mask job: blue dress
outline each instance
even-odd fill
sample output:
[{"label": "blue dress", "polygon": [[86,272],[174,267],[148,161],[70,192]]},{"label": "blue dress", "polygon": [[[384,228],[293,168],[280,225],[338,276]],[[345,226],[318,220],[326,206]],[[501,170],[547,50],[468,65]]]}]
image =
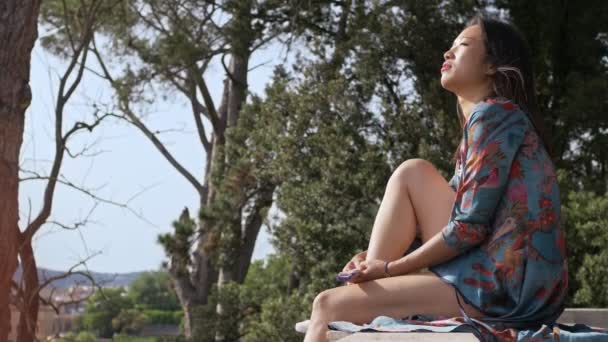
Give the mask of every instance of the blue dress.
[{"label": "blue dress", "polygon": [[429,269],[456,289],[467,303],[475,307],[485,315],[483,321],[507,327],[522,328],[554,323],[563,310],[568,284],[568,275],[564,234],[560,222],[560,196],[554,166],[530,119],[515,103],[503,98],[489,98],[476,104],[464,128],[463,137],[455,174],[449,183],[457,193],[450,220],[442,231],[444,241],[462,254],[446,262]]}]

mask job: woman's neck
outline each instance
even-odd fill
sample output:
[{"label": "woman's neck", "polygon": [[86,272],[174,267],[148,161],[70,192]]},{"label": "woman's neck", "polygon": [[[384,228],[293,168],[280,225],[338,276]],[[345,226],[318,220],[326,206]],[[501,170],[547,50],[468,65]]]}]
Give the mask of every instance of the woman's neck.
[{"label": "woman's neck", "polygon": [[487,98],[489,96],[486,94],[477,94],[479,95],[467,96],[458,96],[457,99],[465,119],[467,122],[471,114],[471,112],[474,106],[481,101]]}]

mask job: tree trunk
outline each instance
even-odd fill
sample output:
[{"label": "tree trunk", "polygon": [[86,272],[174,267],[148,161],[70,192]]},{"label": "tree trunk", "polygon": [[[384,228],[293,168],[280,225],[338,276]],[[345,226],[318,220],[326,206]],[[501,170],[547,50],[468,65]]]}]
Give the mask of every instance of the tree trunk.
[{"label": "tree trunk", "polygon": [[257,238],[264,219],[262,215],[263,212],[272,205],[273,195],[276,186],[272,184],[268,184],[266,188],[260,190],[260,193],[246,221],[243,231],[239,253],[240,253],[238,263],[235,268],[236,270],[236,281],[240,284],[244,283],[251,261]]},{"label": "tree trunk", "polygon": [[31,53],[37,34],[37,22],[40,0],[3,0],[0,6],[0,189],[0,341],[7,341],[10,328],[10,310],[9,306],[10,284],[17,265],[18,241],[18,178],[19,154],[23,135],[25,110],[29,106],[31,99],[31,93],[29,83]]},{"label": "tree trunk", "polygon": [[23,271],[22,278],[25,285],[23,293],[23,299],[24,307],[20,315],[18,327],[18,342],[32,342],[36,341],[36,331],[38,319],[39,305],[39,282],[36,262],[34,257],[31,240],[27,240],[22,243],[19,254]]},{"label": "tree trunk", "polygon": [[[236,126],[242,105],[245,103],[247,94],[248,71],[249,57],[251,57],[247,54],[243,56],[235,55],[231,57],[230,67],[231,79],[228,83],[229,89],[228,107],[227,109],[228,127],[232,127]],[[237,280],[237,272],[235,272],[239,263],[239,251],[237,250],[235,254],[225,259],[229,260],[233,260],[233,264],[222,266],[219,271],[218,287],[220,288],[228,282]],[[233,161],[227,159],[224,165],[233,165]],[[221,303],[218,307],[218,314],[221,310]],[[235,234],[236,238],[240,238],[241,234]],[[234,227],[225,227],[225,229],[231,229]],[[242,217],[242,213],[237,214]],[[234,207],[237,207],[236,202]],[[238,222],[241,222],[240,217]]]},{"label": "tree trunk", "polygon": [[[247,52],[242,55],[236,54],[232,55],[229,69],[230,73],[230,81],[226,84],[229,88],[229,92],[227,111],[227,119],[228,127],[233,127],[237,125],[239,115],[243,104],[245,103],[247,95],[248,67],[250,55]],[[219,270],[218,282],[217,283],[220,290],[226,284],[231,281],[239,281],[241,277],[237,276],[240,263],[240,258],[241,248],[237,248],[232,255],[226,257],[225,260],[231,260],[232,262],[221,266]],[[238,241],[232,241],[231,244],[242,247],[241,235],[240,233],[242,229],[239,224],[239,227],[225,226],[223,230],[235,229],[240,234],[233,234]],[[224,313],[223,305],[221,301],[217,305],[216,312],[220,318]],[[225,337],[218,331],[215,341],[224,341]],[[225,159],[224,163],[228,166],[233,165],[233,161]],[[242,212],[234,214],[240,216],[237,222],[241,223]],[[234,203],[235,209],[239,207],[238,203]]]}]

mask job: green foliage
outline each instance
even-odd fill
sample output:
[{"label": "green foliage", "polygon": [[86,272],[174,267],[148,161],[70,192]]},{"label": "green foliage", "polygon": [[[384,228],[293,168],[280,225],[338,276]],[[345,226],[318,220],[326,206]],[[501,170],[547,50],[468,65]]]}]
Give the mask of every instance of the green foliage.
[{"label": "green foliage", "polygon": [[147,318],[145,314],[138,310],[134,309],[124,309],[119,312],[119,314],[112,319],[112,327],[115,332],[117,332],[134,335],[138,333],[142,330]]},{"label": "green foliage", "polygon": [[187,207],[183,212],[179,219],[173,222],[174,231],[171,233],[160,234],[158,237],[158,243],[162,245],[167,254],[174,256],[172,258],[172,266],[177,274],[181,276],[188,273],[188,268],[192,263],[190,256],[190,249],[195,238],[196,222],[190,218]]},{"label": "green foliage", "polygon": [[68,333],[63,337],[59,339],[59,342],[96,342],[97,340],[94,334],[90,332],[84,331],[77,334],[70,332]]},{"label": "green foliage", "polygon": [[584,6],[568,2],[531,2],[523,0],[503,0],[495,2],[498,7],[508,10],[514,22],[526,35],[531,47],[536,75],[536,86],[539,97],[539,104],[545,125],[551,136],[551,147],[554,151],[557,166],[568,174],[568,182],[578,190],[593,191],[600,195],[608,190],[608,180],[606,172],[608,168],[608,156],[605,152],[605,147],[608,140],[608,121],[605,114],[608,110],[608,63],[608,41],[605,36],[608,31],[608,23],[605,19],[608,9],[608,3],[601,0],[591,0],[586,2]]},{"label": "green foliage", "polygon": [[133,24],[136,17],[135,13],[129,10],[130,1],[114,0],[45,0],[40,7],[40,21],[43,28],[53,32],[53,34],[44,34],[40,39],[42,47],[63,58],[70,58],[73,53],[73,49],[78,48],[78,42],[87,30],[88,25],[93,25],[93,32],[99,33],[122,32]]},{"label": "green foliage", "polygon": [[284,341],[302,341],[302,335],[294,331],[294,323],[302,320],[307,319],[310,309],[310,302],[302,297],[298,294],[288,296],[270,297],[263,303],[260,315],[255,317],[255,320],[245,321],[249,333],[244,337],[244,342]]},{"label": "green foliage", "polygon": [[128,297],[123,289],[117,289],[109,288],[102,291],[98,291],[89,298],[85,308],[85,312],[83,319],[83,328],[94,333],[98,336],[104,338],[108,338],[112,336],[115,331],[111,321],[120,314],[122,310],[132,308],[133,304],[132,300]]},{"label": "green foliage", "polygon": [[158,310],[145,310],[141,313],[145,316],[145,323],[150,324],[164,324],[179,325],[183,317],[183,311],[179,310],[174,311]]},{"label": "green foliage", "polygon": [[608,280],[608,251],[606,247],[608,243],[608,234],[606,230],[608,223],[608,192],[601,196],[596,195],[590,192],[571,192],[568,197],[568,201],[565,210],[565,222],[569,260],[571,305],[583,307],[608,307],[608,291],[605,286],[598,286],[598,284],[606,284]]},{"label": "green foliage", "polygon": [[115,335],[112,339],[113,342],[159,342],[160,340],[159,338],[151,337],[139,337],[126,335],[118,334],[119,335]]},{"label": "green foliage", "polygon": [[288,258],[274,254],[269,254],[265,260],[257,260],[251,263],[244,285],[245,297],[249,298],[254,303],[260,303],[265,299],[279,296],[279,295],[288,293],[288,277],[289,271],[293,266]]},{"label": "green foliage", "polygon": [[[258,260],[252,263],[248,275],[244,284],[229,283],[220,289],[214,287],[208,304],[197,309],[195,314],[194,335],[197,341],[206,342],[215,341],[215,332],[221,333],[228,341],[243,336],[244,341],[301,341],[302,337],[293,330],[293,323],[305,319],[310,313],[311,297],[298,293],[288,294],[288,287],[289,283],[288,274],[292,266],[287,258],[283,256],[272,255],[265,261]],[[221,300],[224,312],[220,315],[216,314],[216,306]],[[239,329],[235,331],[232,327],[236,325]]]},{"label": "green foliage", "polygon": [[88,301],[85,312],[80,319],[80,324],[81,329],[93,332],[99,337],[108,338],[117,333],[128,334],[138,334],[146,324],[170,324],[179,325],[183,316],[177,301],[175,293],[170,285],[170,280],[166,272],[145,272],[134,281],[126,292],[124,289],[106,289],[96,292]]},{"label": "green foliage", "polygon": [[186,342],[185,337],[148,337],[128,336],[130,335],[117,334],[112,339],[113,342]]},{"label": "green foliage", "polygon": [[276,248],[297,262],[292,271],[301,276],[309,275],[309,270],[318,265],[320,255],[325,260],[334,260],[339,256],[343,258],[355,250],[363,247],[373,220],[373,213],[390,172],[382,151],[368,140],[377,136],[377,120],[366,107],[348,81],[343,78],[320,81],[314,68],[309,68],[310,78],[297,87],[289,86],[290,78],[286,72],[278,70],[271,84],[266,91],[266,100],[254,99],[252,104],[243,109],[243,118],[247,118],[250,112],[257,114],[250,122],[243,122],[243,127],[249,130],[248,149],[260,154],[266,152],[270,156],[260,169],[281,183],[276,202],[280,210],[287,215],[279,224],[271,226]]},{"label": "green foliage", "polygon": [[174,311],[179,309],[180,307],[177,297],[171,285],[171,281],[167,272],[161,271],[145,272],[129,285],[128,295],[136,305],[137,309],[151,309],[167,311]]},{"label": "green foliage", "polygon": [[[550,135],[562,192],[569,257],[571,306],[608,306],[608,295],[600,285],[608,280],[607,232],[608,186],[608,121],[604,115],[608,110],[608,50],[607,1],[593,0],[585,7],[573,2],[533,2],[522,0],[471,1],[324,1],[224,1],[221,10],[230,17],[223,30],[203,18],[210,3],[145,0],[136,3],[128,1],[99,17],[98,27],[109,39],[113,56],[128,58],[117,98],[138,105],[154,101],[154,93],[141,90],[160,83],[170,93],[175,85],[189,88],[214,53],[247,56],[251,45],[282,31],[288,40],[302,38],[307,53],[298,56],[292,71],[279,66],[263,97],[251,96],[239,113],[237,125],[227,127],[225,144],[216,145],[210,178],[215,198],[199,212],[199,223],[205,223],[205,249],[215,266],[233,266],[242,244],[242,210],[257,213],[251,217],[265,221],[278,254],[265,262],[253,262],[242,286],[232,283],[213,289],[206,305],[195,308],[192,327],[200,341],[213,341],[217,332],[229,340],[244,336],[245,341],[299,340],[292,324],[308,317],[315,293],[336,285],[333,276],[354,253],[365,248],[388,177],[401,162],[415,157],[430,159],[447,178],[454,170],[450,159],[462,134],[456,117],[454,96],[441,88],[439,70],[444,52],[472,14],[491,5],[512,19],[524,31],[532,49],[540,107]],[[100,305],[88,308],[82,326],[108,335],[108,329],[135,329],[143,314],[149,323],[174,319],[175,295],[165,293],[167,279],[153,274],[129,291],[128,301],[137,302],[137,307],[114,297],[115,305]],[[188,275],[192,267],[192,247],[199,237],[197,224],[186,211],[174,224],[175,232],[158,237],[179,276]],[[43,7],[44,22],[58,30],[44,39],[43,45],[62,57],[70,54],[68,29],[79,33],[82,16],[68,0],[68,25],[61,25],[63,1],[49,0]],[[281,212],[280,217],[266,217],[272,203]],[[159,17],[166,29],[153,28]],[[223,313],[216,314],[217,303],[222,303]],[[108,326],[115,319],[116,327]]]}]

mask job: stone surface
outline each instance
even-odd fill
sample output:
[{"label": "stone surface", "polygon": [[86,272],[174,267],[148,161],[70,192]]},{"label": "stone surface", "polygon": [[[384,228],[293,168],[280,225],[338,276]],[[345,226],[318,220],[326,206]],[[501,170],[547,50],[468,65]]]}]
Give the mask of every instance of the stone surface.
[{"label": "stone surface", "polygon": [[586,308],[577,309],[571,308],[573,309],[566,309],[564,313],[560,317],[558,320],[559,323],[570,324],[579,323],[594,327],[604,328],[608,328],[608,309],[604,309]]},{"label": "stone surface", "polygon": [[[350,342],[377,341],[382,342],[387,341],[400,341],[404,342],[421,341],[429,342],[440,341],[452,341],[456,342],[479,341],[473,334],[469,333],[398,333],[372,332],[352,333],[340,331],[328,331],[327,336],[329,341]],[[582,309],[566,309],[557,321],[560,323],[569,324],[578,323],[587,325],[593,327],[608,328],[608,309],[602,309],[584,308]]]},{"label": "stone surface", "polygon": [[327,334],[330,341],[350,342],[376,341],[381,342],[397,341],[404,342],[442,342],[446,341],[461,342],[476,342],[480,341],[472,334],[468,333],[400,333],[368,332],[352,334],[343,332],[331,331]]}]

